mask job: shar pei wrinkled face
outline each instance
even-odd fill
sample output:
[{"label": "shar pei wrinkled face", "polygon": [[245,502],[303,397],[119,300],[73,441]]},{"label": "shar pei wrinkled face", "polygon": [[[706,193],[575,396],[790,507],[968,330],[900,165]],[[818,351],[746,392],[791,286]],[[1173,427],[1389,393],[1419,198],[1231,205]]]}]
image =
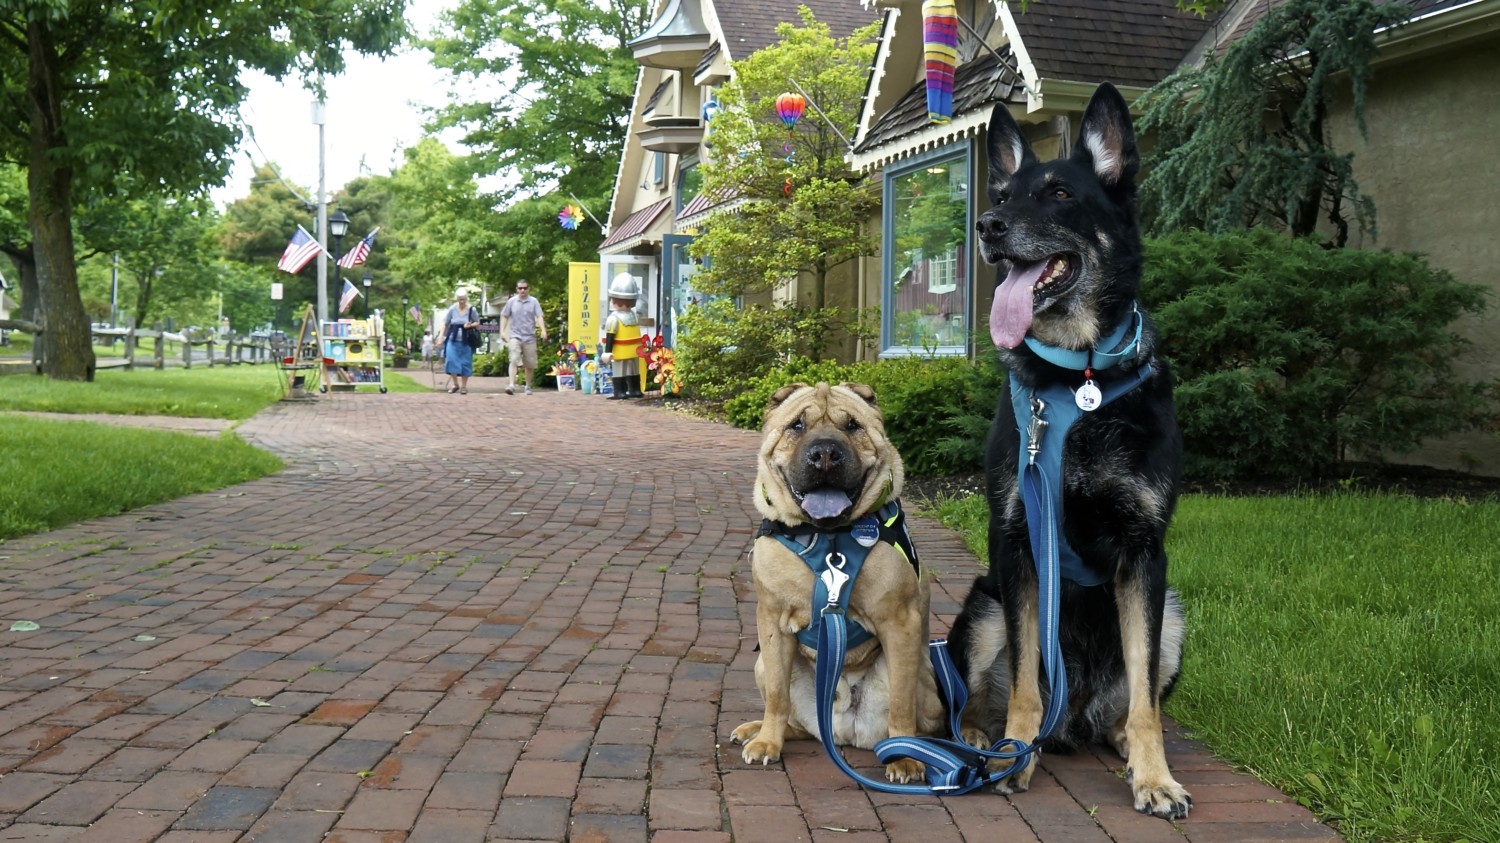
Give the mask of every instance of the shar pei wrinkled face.
[{"label": "shar pei wrinkled face", "polygon": [[904,474],[900,456],[887,437],[873,390],[864,384],[846,383],[835,386],[820,382],[814,386],[800,383],[781,388],[772,396],[764,418],[757,470],[756,506],[766,518],[792,525],[807,521],[823,529],[838,526],[875,510],[884,502],[901,494]]}]

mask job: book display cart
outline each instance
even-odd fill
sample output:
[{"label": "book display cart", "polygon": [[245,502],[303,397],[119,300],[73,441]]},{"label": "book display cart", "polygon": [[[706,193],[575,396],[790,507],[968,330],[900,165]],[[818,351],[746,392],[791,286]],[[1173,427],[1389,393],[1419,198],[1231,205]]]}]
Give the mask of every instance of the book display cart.
[{"label": "book display cart", "polygon": [[324,371],[324,392],[328,389],[352,391],[358,385],[377,385],[381,394],[388,392],[383,377],[383,332],[380,318],[321,322],[319,333],[322,339]]}]

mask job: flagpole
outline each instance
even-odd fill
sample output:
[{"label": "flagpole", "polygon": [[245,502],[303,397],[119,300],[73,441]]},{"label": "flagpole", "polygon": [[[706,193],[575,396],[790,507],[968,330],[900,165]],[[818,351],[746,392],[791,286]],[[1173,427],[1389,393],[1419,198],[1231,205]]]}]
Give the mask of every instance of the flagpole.
[{"label": "flagpole", "polygon": [[[317,240],[326,255],[327,243],[327,209],[325,175],[325,102],[321,97],[313,103],[313,122],[318,126],[318,182],[317,205]],[[317,263],[317,309],[320,322],[329,320],[328,311],[329,307],[327,283],[327,262],[320,254]]]}]

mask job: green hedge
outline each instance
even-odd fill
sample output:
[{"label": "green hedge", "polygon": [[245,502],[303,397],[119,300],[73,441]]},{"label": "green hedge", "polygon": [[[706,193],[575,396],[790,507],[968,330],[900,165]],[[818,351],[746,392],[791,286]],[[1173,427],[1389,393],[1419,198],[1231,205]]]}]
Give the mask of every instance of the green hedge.
[{"label": "green hedge", "polygon": [[1495,385],[1456,379],[1451,365],[1470,345],[1450,327],[1462,315],[1483,310],[1485,288],[1460,282],[1419,255],[1352,249],[1331,249],[1261,229],[1215,236],[1193,231],[1147,242],[1142,298],[1156,320],[1163,353],[1174,366],[1178,420],[1184,434],[1187,475],[1199,480],[1257,477],[1324,479],[1345,459],[1368,459],[1408,451],[1425,438],[1468,428],[1489,418],[1485,395]]},{"label": "green hedge", "polygon": [[842,364],[794,359],[790,364],[749,382],[725,404],[725,413],[732,425],[758,430],[771,395],[781,387],[795,382],[814,383],[821,381],[837,384],[848,381],[866,383],[874,389],[885,420],[887,433],[902,455],[908,475],[935,476],[975,470],[981,465],[983,432],[977,438],[958,434],[961,419],[979,419],[986,427],[998,397],[999,369],[992,366],[977,366],[963,358],[926,359],[911,357],[871,363]]},{"label": "green hedge", "polygon": [[[1350,249],[1329,249],[1262,229],[1226,235],[1183,233],[1148,242],[1142,300],[1151,311],[1176,380],[1177,415],[1185,440],[1185,475],[1197,482],[1257,478],[1317,481],[1328,478],[1346,459],[1374,459],[1412,449],[1424,439],[1495,421],[1495,383],[1466,381],[1453,376],[1453,363],[1470,345],[1450,327],[1459,316],[1483,310],[1486,291],[1429,265],[1421,255]],[[912,475],[937,475],[976,470],[1005,375],[982,339],[982,361],[908,358],[850,365],[797,359],[762,376],[739,380],[724,410],[735,426],[758,428],[771,393],[792,382],[864,382],[874,387],[890,433]]]}]

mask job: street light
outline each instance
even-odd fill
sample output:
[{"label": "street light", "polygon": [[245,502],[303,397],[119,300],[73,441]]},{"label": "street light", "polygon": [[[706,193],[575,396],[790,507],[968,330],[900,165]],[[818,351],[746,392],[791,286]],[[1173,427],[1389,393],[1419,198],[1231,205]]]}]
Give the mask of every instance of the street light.
[{"label": "street light", "polygon": [[369,320],[371,313],[371,301],[370,297],[372,284],[373,280],[372,275],[367,269],[363,274],[362,281],[364,289],[366,319]]},{"label": "street light", "polygon": [[[328,218],[329,232],[334,237],[334,277],[332,282],[333,294],[329,301],[338,303],[342,298],[342,287],[338,260],[342,257],[341,248],[341,239],[347,231],[352,220],[340,209]],[[336,313],[333,318],[337,321],[338,317]]]}]

